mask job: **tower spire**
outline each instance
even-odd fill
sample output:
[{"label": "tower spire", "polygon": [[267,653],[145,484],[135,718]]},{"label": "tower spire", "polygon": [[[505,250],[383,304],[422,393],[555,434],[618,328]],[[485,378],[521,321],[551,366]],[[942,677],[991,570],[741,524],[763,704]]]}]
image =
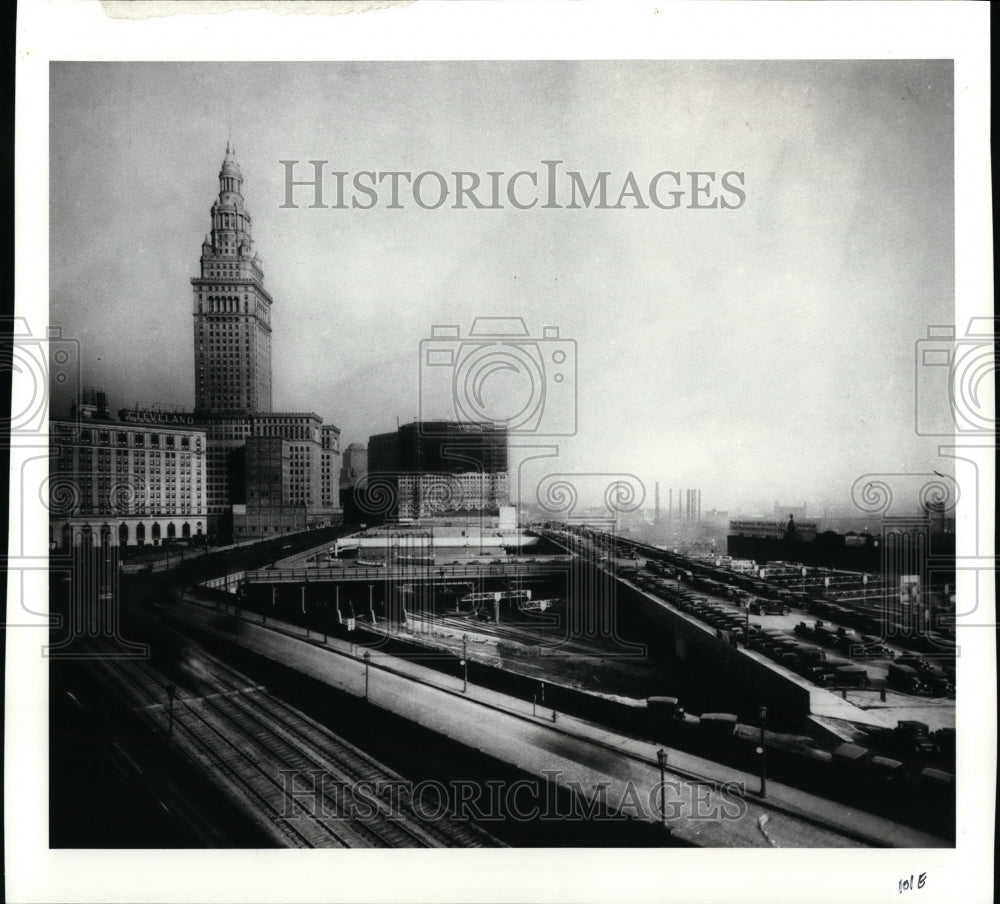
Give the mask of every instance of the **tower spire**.
[{"label": "tower spire", "polygon": [[194,292],[196,377],[196,408],[207,411],[237,410],[250,411],[269,411],[271,404],[270,320],[271,297],[263,287],[262,263],[254,250],[251,215],[246,211],[242,189],[243,177],[230,138],[219,174],[219,194],[211,208],[211,230],[202,246],[200,275],[192,280]]}]

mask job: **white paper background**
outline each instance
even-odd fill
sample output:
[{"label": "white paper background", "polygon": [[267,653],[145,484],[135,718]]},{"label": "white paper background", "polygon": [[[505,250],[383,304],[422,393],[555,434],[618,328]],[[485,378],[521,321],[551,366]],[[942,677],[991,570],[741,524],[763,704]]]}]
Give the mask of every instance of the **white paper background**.
[{"label": "white paper background", "polygon": [[[180,14],[186,3],[131,3],[161,14],[144,20],[113,18],[91,0],[19,3],[17,79],[17,310],[37,331],[46,323],[48,306],[48,66],[50,60],[608,59],[955,59],[957,319],[959,330],[972,314],[993,314],[988,134],[989,9],[986,4],[947,3],[517,4],[427,2],[351,15],[326,15],[314,4],[310,14],[282,14],[250,9],[213,15],[212,3],[194,4],[197,15]],[[926,871],[926,887],[903,895],[921,901],[972,902],[991,898],[995,746],[993,629],[960,631],[958,727],[959,832],[957,850],[852,852],[596,850],[402,852],[109,852],[47,850],[47,683],[40,628],[8,630],[5,788],[7,899],[14,901],[463,901],[664,900],[689,901],[884,901],[900,899],[898,879]],[[959,512],[959,551],[992,547],[992,524],[975,523],[966,497]],[[48,524],[38,511],[17,552],[45,557]],[[993,623],[991,576],[979,589],[978,624]],[[991,499],[993,474],[980,472],[980,492]],[[959,594],[974,592],[960,577]]]}]

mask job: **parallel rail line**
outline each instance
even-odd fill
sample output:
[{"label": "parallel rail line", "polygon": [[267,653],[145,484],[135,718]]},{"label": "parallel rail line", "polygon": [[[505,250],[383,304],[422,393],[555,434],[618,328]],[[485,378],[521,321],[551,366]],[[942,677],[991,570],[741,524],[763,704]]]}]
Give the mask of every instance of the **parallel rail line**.
[{"label": "parallel rail line", "polygon": [[[202,654],[217,673],[209,681],[215,686],[205,695],[191,696],[178,690],[173,705],[173,727],[182,750],[210,771],[255,813],[255,819],[282,843],[297,847],[463,847],[495,845],[499,842],[474,825],[447,818],[435,822],[417,811],[441,812],[440,801],[413,800],[403,778],[265,691],[220,661]],[[166,733],[170,717],[166,704],[169,682],[145,663],[98,658],[95,662],[126,703]],[[312,791],[296,790],[295,797],[312,796],[316,804],[311,810],[291,800],[286,775],[324,776]],[[395,810],[388,799],[391,784],[397,790]],[[357,783],[368,782],[364,796],[357,795]]]}]

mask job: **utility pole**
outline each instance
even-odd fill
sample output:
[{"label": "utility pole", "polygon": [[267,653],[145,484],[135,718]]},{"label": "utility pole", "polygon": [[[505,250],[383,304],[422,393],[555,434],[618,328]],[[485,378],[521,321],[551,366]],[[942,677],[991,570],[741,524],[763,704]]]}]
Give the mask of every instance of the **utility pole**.
[{"label": "utility pole", "polygon": [[176,685],[172,683],[167,685],[166,690],[169,702],[168,717],[168,738],[172,738],[172,733],[174,717],[174,702],[176,694]]},{"label": "utility pole", "polygon": [[766,797],[766,759],[765,736],[765,730],[767,711],[766,706],[761,705],[759,710],[760,722],[760,745],[759,752],[761,756],[761,780],[760,793],[761,797]]},{"label": "utility pole", "polygon": [[667,761],[667,752],[661,747],[657,752],[657,757],[660,770],[660,789],[661,817],[662,825],[666,828],[666,813],[665,790],[665,769]]},{"label": "utility pole", "polygon": [[463,673],[463,693],[467,693],[468,683],[468,669],[467,646],[468,637],[467,633],[462,635],[463,651],[462,659]]},{"label": "utility pole", "polygon": [[364,699],[367,704],[369,697],[369,668],[371,655],[369,651],[365,651],[363,656],[365,664],[365,692]]}]

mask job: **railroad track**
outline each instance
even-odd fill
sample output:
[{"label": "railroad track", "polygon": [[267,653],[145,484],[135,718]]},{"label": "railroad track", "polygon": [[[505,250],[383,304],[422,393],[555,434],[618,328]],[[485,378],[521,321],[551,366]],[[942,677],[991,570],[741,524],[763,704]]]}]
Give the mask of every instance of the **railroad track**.
[{"label": "railroad track", "polygon": [[[265,828],[271,836],[287,846],[303,848],[331,847],[350,848],[351,837],[320,820],[305,819],[294,822],[284,819],[284,790],[281,774],[248,757],[237,741],[191,705],[191,701],[179,695],[175,701],[173,730],[178,747],[209,772],[254,814],[254,820]],[[96,664],[127,704],[145,713],[165,735],[169,719],[165,704],[168,682],[141,662],[99,659]]]},{"label": "railroad track", "polygon": [[609,651],[597,645],[566,637],[565,628],[560,625],[547,625],[540,623],[538,627],[506,624],[502,623],[498,625],[486,622],[477,622],[446,614],[437,614],[424,620],[433,625],[439,625],[446,628],[464,633],[472,633],[493,638],[498,641],[511,641],[531,647],[541,646],[564,655],[573,654],[586,657],[603,657],[609,655]]},{"label": "railroad track", "polygon": [[[194,696],[186,689],[177,689],[173,707],[173,733],[179,747],[226,786],[282,844],[299,848],[342,847],[456,847],[497,845],[496,840],[475,826],[454,819],[430,820],[421,813],[440,813],[447,802],[428,800],[429,793],[415,802],[404,779],[259,687],[218,660],[200,654],[218,674],[201,681],[206,685]],[[142,661],[98,659],[96,664],[128,705],[142,712],[164,733],[168,732],[168,680]],[[288,793],[296,790],[295,800],[311,798],[312,806],[297,805]],[[296,776],[313,780],[312,789],[295,784]],[[361,794],[358,783],[366,783]]]},{"label": "railroad track", "polygon": [[[233,694],[224,698],[228,703],[242,708],[246,716],[264,727],[286,737],[300,749],[319,753],[304,769],[320,769],[348,787],[366,782],[371,795],[364,799],[367,805],[371,796],[376,797],[382,810],[389,814],[389,818],[402,819],[400,825],[414,841],[406,846],[478,847],[497,844],[496,840],[474,825],[454,819],[427,819],[426,812],[438,814],[448,802],[441,799],[434,785],[428,784],[417,799],[413,796],[411,783],[344,739],[335,737],[318,723],[264,691],[257,691],[250,697],[238,694],[239,684],[247,680],[220,659],[202,654],[212,665],[216,681],[228,687]],[[379,794],[379,785],[386,789]]]}]

